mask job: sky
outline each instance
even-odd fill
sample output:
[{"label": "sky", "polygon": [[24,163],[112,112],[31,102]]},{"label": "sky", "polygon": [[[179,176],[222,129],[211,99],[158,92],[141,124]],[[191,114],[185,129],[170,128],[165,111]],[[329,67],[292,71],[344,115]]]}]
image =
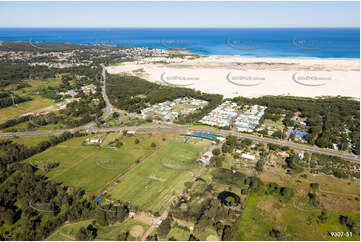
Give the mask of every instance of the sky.
[{"label": "sky", "polygon": [[205,28],[284,28],[291,27],[300,28],[305,27],[309,28],[326,27],[360,27],[360,2],[354,2],[0,2],[0,27],[101,27],[114,28],[118,27],[149,28],[180,28],[184,27]]}]

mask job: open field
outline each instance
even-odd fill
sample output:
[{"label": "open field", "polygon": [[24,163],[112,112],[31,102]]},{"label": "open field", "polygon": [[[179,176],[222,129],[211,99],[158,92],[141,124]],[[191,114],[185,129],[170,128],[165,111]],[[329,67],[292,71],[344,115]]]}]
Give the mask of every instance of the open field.
[{"label": "open field", "polygon": [[[165,209],[161,206],[165,206],[184,188],[184,182],[191,180],[193,175],[201,168],[196,160],[200,152],[204,151],[209,142],[207,141],[200,142],[195,145],[185,143],[182,137],[177,137],[159,149],[159,151],[153,154],[142,163],[134,169],[128,172],[125,176],[120,179],[120,183],[110,192],[111,197],[123,201],[128,201],[135,205],[147,210],[158,211]],[[194,160],[193,164],[188,163],[182,168],[178,167],[174,168],[166,162],[181,162],[187,160]]]},{"label": "open field", "polygon": [[0,109],[0,123],[3,123],[8,120],[17,118],[18,117],[24,114],[38,110],[49,106],[55,104],[52,100],[38,96],[32,96],[33,100],[21,103],[16,106],[11,106],[4,108]]},{"label": "open field", "polygon": [[177,227],[173,228],[172,228],[168,235],[166,240],[168,240],[168,238],[173,238],[177,240],[178,241],[187,241],[189,238],[190,233],[189,232],[184,230]]},{"label": "open field", "polygon": [[[175,85],[187,85],[187,87],[209,93],[223,94],[227,98],[232,98],[237,96],[252,97],[256,97],[264,95],[285,95],[309,97],[324,96],[335,96],[339,95],[360,98],[360,74],[359,70],[360,66],[360,61],[356,59],[296,58],[261,58],[229,56],[203,56],[203,57],[191,60],[173,60],[173,63],[165,64],[158,64],[146,61],[138,63],[123,63],[117,66],[113,66],[107,67],[107,71],[112,74],[126,72],[126,73],[138,76],[152,82],[156,82],[162,84],[166,84],[163,79],[167,79],[167,77],[186,77],[192,81],[185,81],[181,79],[170,82]],[[299,84],[293,80],[295,72],[298,73],[297,77],[312,76],[319,79],[315,81],[304,81],[308,84],[318,85],[320,86],[309,86]],[[253,84],[258,83],[254,86],[242,86],[237,84]],[[133,72],[141,67],[145,72]],[[261,82],[249,80],[249,78],[261,80]],[[232,82],[236,84],[229,82],[227,77],[228,73]],[[319,81],[322,79],[327,81]]]},{"label": "open field", "polygon": [[[46,175],[52,180],[63,183],[68,186],[73,186],[78,188],[82,188],[89,192],[96,192],[103,188],[106,184],[128,170],[134,164],[136,160],[140,160],[153,152],[156,148],[150,147],[153,142],[158,146],[164,144],[168,140],[163,141],[162,137],[172,136],[172,133],[160,132],[146,138],[134,137],[121,137],[121,133],[113,133],[102,135],[103,141],[102,148],[97,149],[95,145],[83,145],[83,142],[89,137],[81,137],[75,138],[53,147],[28,159],[26,162],[33,161],[55,161],[60,162],[59,166],[54,169],[49,171]],[[119,137],[123,143],[123,146],[116,148],[106,148],[111,140]],[[138,145],[134,143],[137,138],[141,141]],[[105,167],[112,169],[105,169]]]},{"label": "open field", "polygon": [[[135,230],[137,230],[136,232],[146,231],[149,226],[145,224],[139,222],[130,218],[122,223],[118,223],[111,225],[103,227],[96,224],[95,226],[97,229],[97,236],[95,240],[103,241],[106,240],[117,240],[118,235],[123,232],[129,232],[128,240],[137,240],[140,236],[136,236]],[[91,225],[93,220],[86,220],[70,224],[66,224],[59,229],[48,238],[47,237],[47,241],[71,241],[76,240],[75,236],[78,231],[81,227],[87,227],[90,223]]]},{"label": "open field", "polygon": [[15,142],[19,144],[22,144],[29,147],[34,146],[35,146],[40,143],[44,141],[46,141],[50,140],[50,137],[48,136],[38,136],[34,137],[26,137],[10,138],[12,139],[7,138],[5,139],[13,140],[11,141]]},{"label": "open field", "polygon": [[[359,240],[359,236],[354,233],[352,237],[348,237],[334,238],[329,235],[329,232],[347,232],[348,230],[345,226],[340,224],[339,219],[339,214],[333,213],[328,213],[328,220],[324,223],[318,222],[317,216],[321,215],[319,211],[304,212],[293,207],[291,201],[285,204],[279,202],[277,198],[269,195],[268,196],[258,193],[250,195],[245,209],[236,227],[237,233],[233,240],[276,240],[269,235],[269,232],[273,229],[277,229],[285,236],[284,240]],[[344,212],[341,214],[351,216],[358,224],[359,218],[359,213]]]},{"label": "open field", "polygon": [[[4,108],[0,109],[0,124],[8,120],[17,118],[19,116],[45,108],[55,104],[55,101],[45,98],[38,94],[38,90],[42,88],[47,88],[48,86],[55,87],[60,83],[60,79],[49,79],[47,80],[38,80],[27,82],[25,83],[31,86],[27,87],[15,91],[16,94],[23,97],[31,97],[33,100],[21,103],[16,106],[11,106]],[[15,87],[10,86],[5,89],[10,91]]]}]

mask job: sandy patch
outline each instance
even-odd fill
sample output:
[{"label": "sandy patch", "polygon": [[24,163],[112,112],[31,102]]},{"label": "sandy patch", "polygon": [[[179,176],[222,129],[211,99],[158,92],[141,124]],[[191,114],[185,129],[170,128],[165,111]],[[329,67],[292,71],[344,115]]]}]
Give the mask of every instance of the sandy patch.
[{"label": "sandy patch", "polygon": [[209,235],[206,239],[208,241],[218,241],[219,240],[217,236],[213,235]]},{"label": "sandy patch", "polygon": [[133,237],[137,238],[141,236],[141,234],[142,236],[144,232],[144,228],[143,227],[139,225],[136,225],[131,228],[130,233]]},{"label": "sandy patch", "polygon": [[154,175],[149,176],[148,178],[162,182],[163,182],[167,179],[159,177],[158,177]]},{"label": "sandy patch", "polygon": [[137,69],[143,68],[142,77],[149,81],[165,85],[169,83],[176,85],[182,85],[194,89],[209,93],[216,93],[224,95],[227,98],[232,98],[237,96],[252,97],[256,97],[266,95],[287,95],[307,97],[326,96],[335,96],[339,95],[360,98],[360,63],[359,59],[329,59],[307,58],[253,58],[225,56],[211,56],[209,57],[204,57],[193,60],[185,60],[181,63],[163,65],[151,63],[125,63],[121,65],[107,67],[107,71],[112,74],[124,73],[125,72],[135,76],[139,74],[132,72]]}]

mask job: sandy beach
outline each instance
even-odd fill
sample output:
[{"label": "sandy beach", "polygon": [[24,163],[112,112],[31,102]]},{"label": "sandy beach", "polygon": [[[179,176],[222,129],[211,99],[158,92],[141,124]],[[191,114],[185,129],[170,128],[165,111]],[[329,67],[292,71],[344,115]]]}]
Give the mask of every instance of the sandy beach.
[{"label": "sandy beach", "polygon": [[164,85],[171,85],[192,88],[205,92],[222,94],[225,98],[230,98],[238,96],[251,97],[256,97],[266,95],[286,95],[307,97],[328,96],[345,96],[360,99],[360,59],[334,59],[312,58],[264,58],[229,56],[203,56],[199,58],[189,58],[185,59],[179,58],[150,58],[135,62],[125,63],[115,66],[111,66],[107,67],[107,71],[111,74],[127,73],[141,77],[149,81],[158,83]]}]

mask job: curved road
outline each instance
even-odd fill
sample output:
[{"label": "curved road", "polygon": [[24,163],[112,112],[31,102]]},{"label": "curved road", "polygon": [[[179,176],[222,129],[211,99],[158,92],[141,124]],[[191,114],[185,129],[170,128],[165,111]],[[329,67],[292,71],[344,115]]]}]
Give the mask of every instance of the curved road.
[{"label": "curved road", "polygon": [[[168,124],[170,125],[147,125],[124,127],[96,128],[92,128],[92,132],[97,132],[99,133],[113,131],[119,131],[126,130],[130,131],[145,130],[172,130],[195,131],[210,132],[215,134],[224,135],[222,136],[232,135],[236,136],[240,138],[248,138],[255,141],[280,145],[287,146],[296,150],[304,151],[313,153],[317,153],[325,155],[335,156],[353,162],[360,162],[360,157],[349,153],[342,152],[311,146],[313,147],[294,143],[284,140],[273,139],[254,135],[237,133],[236,131],[223,130],[207,127],[188,126],[184,125]],[[73,133],[79,131],[85,131],[90,125],[79,127],[74,129],[60,130],[47,131],[43,132],[38,131],[30,132],[0,133],[0,138],[13,137],[36,136],[47,136],[58,135],[66,131]]]}]

